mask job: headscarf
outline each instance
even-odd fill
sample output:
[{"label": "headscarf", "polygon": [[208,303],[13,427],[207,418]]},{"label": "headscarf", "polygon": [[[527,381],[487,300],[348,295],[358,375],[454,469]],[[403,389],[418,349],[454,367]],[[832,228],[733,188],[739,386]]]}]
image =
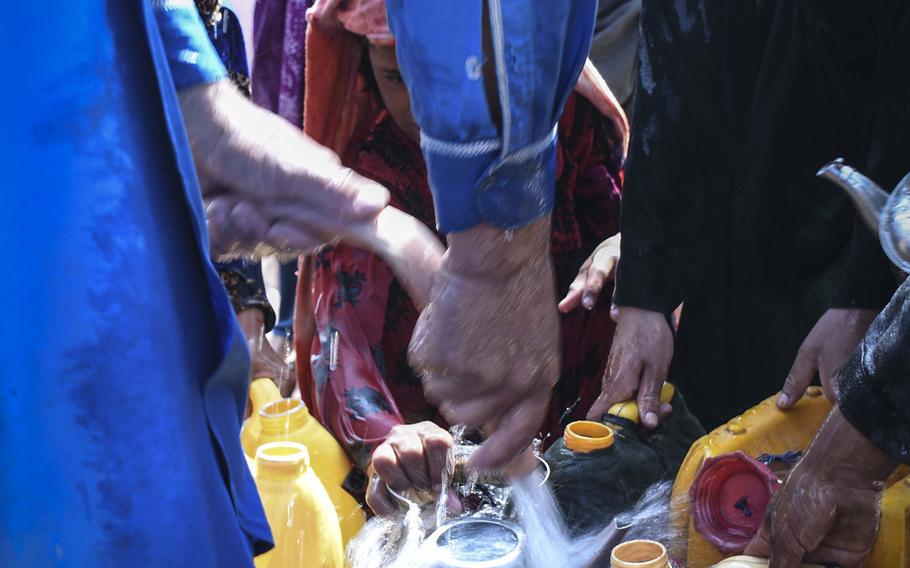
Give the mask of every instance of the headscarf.
[{"label": "headscarf", "polygon": [[[372,94],[365,92],[359,72],[363,55],[359,37],[366,37],[371,44],[389,46],[395,43],[388,26],[385,0],[318,0],[307,13],[309,24],[306,40],[306,98],[304,118],[304,131],[319,142],[333,149],[339,154],[343,153],[355,132],[374,117],[379,107]],[[615,124],[622,136],[624,150],[628,146],[629,124],[620,105],[591,61],[587,60],[575,89]]]},{"label": "headscarf", "polygon": [[380,107],[373,94],[365,89],[360,72],[363,54],[361,36],[376,45],[395,45],[387,24],[385,0],[318,0],[307,13],[309,24],[306,40],[306,62],[304,132],[341,155],[355,133],[374,118]]}]

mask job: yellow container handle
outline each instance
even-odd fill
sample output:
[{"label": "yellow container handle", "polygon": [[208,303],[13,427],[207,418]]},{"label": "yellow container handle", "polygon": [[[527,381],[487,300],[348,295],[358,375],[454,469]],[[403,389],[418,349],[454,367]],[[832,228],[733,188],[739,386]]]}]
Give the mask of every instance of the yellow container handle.
[{"label": "yellow container handle", "polygon": [[275,382],[270,378],[257,378],[250,383],[249,395],[252,405],[253,415],[258,415],[259,410],[265,405],[283,398]]},{"label": "yellow container handle", "polygon": [[[640,420],[637,402],[634,399],[617,403],[610,407],[608,414],[626,419],[638,425]],[[661,388],[659,401],[663,404],[669,403],[675,393],[675,387],[671,383],[665,382]]]}]

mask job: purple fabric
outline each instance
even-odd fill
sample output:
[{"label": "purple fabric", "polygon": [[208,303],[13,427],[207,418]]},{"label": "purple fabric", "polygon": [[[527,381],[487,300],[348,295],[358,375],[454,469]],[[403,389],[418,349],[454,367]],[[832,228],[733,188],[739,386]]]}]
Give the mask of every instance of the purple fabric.
[{"label": "purple fabric", "polygon": [[303,126],[305,42],[307,24],[305,14],[313,0],[257,0],[254,13],[254,60],[252,82],[252,98],[256,104],[278,114],[299,128]]}]

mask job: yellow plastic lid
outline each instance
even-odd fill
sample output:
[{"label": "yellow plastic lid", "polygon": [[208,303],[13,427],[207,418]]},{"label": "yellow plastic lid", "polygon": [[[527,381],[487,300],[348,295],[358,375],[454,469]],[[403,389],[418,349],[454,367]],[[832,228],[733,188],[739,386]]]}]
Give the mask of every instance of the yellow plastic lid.
[{"label": "yellow plastic lid", "polygon": [[612,446],[614,441],[614,431],[608,426],[599,422],[587,421],[576,421],[571,423],[565,428],[564,435],[565,446],[573,452],[586,453],[607,448]]}]

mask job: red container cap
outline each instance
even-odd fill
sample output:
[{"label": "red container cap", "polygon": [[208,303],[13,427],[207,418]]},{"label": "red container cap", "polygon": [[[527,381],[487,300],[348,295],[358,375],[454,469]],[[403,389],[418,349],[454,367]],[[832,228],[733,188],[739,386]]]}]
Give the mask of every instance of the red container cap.
[{"label": "red container cap", "polygon": [[737,452],[706,459],[690,488],[690,496],[694,526],[698,532],[722,552],[728,554],[741,553],[761,526],[769,500],[781,482],[768,467],[741,452]]}]

